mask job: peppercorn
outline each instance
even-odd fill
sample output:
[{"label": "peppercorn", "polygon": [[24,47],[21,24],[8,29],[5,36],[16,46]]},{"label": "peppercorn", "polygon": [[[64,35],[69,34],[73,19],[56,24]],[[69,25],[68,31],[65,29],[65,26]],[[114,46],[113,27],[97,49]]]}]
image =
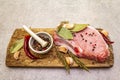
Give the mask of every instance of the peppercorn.
[{"label": "peppercorn", "polygon": [[87,42],[87,40],[84,41]]}]

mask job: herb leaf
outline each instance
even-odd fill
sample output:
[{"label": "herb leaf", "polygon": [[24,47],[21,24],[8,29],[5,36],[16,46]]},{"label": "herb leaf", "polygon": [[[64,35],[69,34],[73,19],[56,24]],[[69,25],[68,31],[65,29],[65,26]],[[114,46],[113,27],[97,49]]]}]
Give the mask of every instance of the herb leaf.
[{"label": "herb leaf", "polygon": [[70,56],[71,56],[76,63],[79,67],[85,69],[83,70],[89,71],[89,70],[84,63],[81,62],[78,57],[75,56],[75,55],[68,51]]},{"label": "herb leaf", "polygon": [[12,45],[10,49],[10,53],[14,53],[18,51],[23,45],[24,43],[24,39],[19,39],[21,40],[18,40]]},{"label": "herb leaf", "polygon": [[74,24],[74,28],[70,31],[75,32],[77,32],[82,30],[86,28],[89,24]]},{"label": "herb leaf", "polygon": [[59,30],[58,35],[65,39],[73,39],[73,36],[71,32],[69,32],[71,31],[66,28],[63,27]]}]

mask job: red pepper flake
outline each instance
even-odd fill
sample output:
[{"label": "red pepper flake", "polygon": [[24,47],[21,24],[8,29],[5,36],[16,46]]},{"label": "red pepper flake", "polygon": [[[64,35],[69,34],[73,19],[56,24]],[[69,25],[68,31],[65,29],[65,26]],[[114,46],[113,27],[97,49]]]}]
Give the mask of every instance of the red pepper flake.
[{"label": "red pepper flake", "polygon": [[91,50],[94,51],[94,49]]},{"label": "red pepper flake", "polygon": [[89,33],[86,32],[85,34],[87,35]]},{"label": "red pepper flake", "polygon": [[80,34],[81,37],[84,37],[82,36],[84,35]]},{"label": "red pepper flake", "polygon": [[91,34],[88,35],[91,36]]},{"label": "red pepper flake", "polygon": [[76,37],[75,33],[73,36]]},{"label": "red pepper flake", "polygon": [[46,48],[43,48],[43,50],[46,50]]},{"label": "red pepper flake", "polygon": [[87,40],[84,41],[87,42]]},{"label": "red pepper flake", "polygon": [[79,53],[79,51],[77,47],[74,47],[74,51],[77,53]]},{"label": "red pepper flake", "polygon": [[92,44],[92,42],[89,43]]},{"label": "red pepper flake", "polygon": [[93,48],[95,49],[97,47],[94,46]]}]

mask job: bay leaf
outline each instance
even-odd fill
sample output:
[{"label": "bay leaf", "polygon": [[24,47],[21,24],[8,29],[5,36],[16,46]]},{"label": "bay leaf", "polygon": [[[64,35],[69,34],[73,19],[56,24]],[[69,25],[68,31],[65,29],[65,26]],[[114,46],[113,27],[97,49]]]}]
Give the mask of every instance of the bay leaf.
[{"label": "bay leaf", "polygon": [[83,30],[88,26],[90,25],[88,24],[74,24],[74,28],[70,31],[75,32],[77,32]]},{"label": "bay leaf", "polygon": [[71,31],[66,28],[63,27],[59,30],[58,35],[65,39],[73,39],[73,35],[72,35]]},{"label": "bay leaf", "polygon": [[21,40],[17,40],[10,48],[10,53],[15,53],[16,52],[23,47],[24,41],[24,39],[19,39]]}]

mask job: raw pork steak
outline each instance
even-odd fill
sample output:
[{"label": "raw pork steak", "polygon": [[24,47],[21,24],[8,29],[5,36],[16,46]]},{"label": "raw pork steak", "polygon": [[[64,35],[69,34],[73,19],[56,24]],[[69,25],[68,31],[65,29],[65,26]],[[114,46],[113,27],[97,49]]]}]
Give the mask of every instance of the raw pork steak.
[{"label": "raw pork steak", "polygon": [[72,53],[79,57],[88,58],[86,59],[91,59],[95,60],[99,62],[103,62],[107,59],[110,54],[108,47],[108,46],[104,40],[101,34],[94,28],[90,26],[87,27],[87,28],[83,30],[73,34],[74,36],[72,40],[64,40],[60,38],[62,37],[59,37],[55,32],[54,35],[54,41],[56,45],[60,45],[64,46],[69,49]]}]

